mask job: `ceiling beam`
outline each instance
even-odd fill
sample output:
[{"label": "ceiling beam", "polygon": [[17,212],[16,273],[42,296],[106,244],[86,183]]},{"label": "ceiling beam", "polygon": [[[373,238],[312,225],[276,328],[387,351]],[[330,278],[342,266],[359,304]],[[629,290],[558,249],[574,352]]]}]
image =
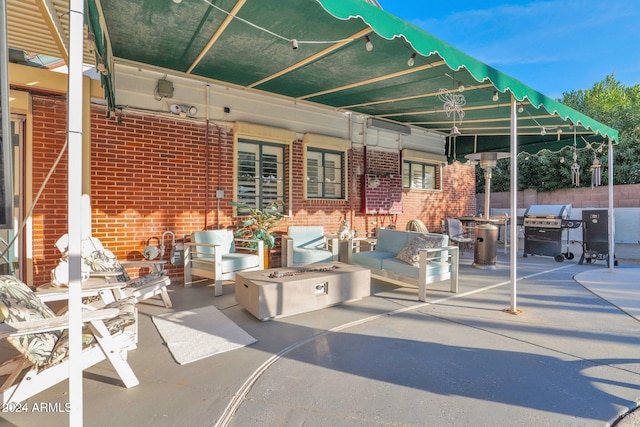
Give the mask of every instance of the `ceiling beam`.
[{"label": "ceiling beam", "polygon": [[[437,96],[441,93],[439,92],[433,92],[422,94],[409,96],[405,97],[388,99],[358,104],[349,105],[340,107],[338,108],[349,109],[377,105],[388,103],[392,103],[405,101]],[[465,90],[472,90],[485,88],[494,86],[491,84],[482,84],[482,85],[467,87],[469,88]],[[457,92],[457,88],[455,91]]]},{"label": "ceiling beam", "polygon": [[445,62],[441,60],[421,66],[385,75],[339,87],[334,88],[306,95],[296,98],[304,100],[310,98],[340,91],[354,88],[374,83],[385,80],[391,79],[405,75],[437,67],[445,64]]},{"label": "ceiling beam", "polygon": [[191,65],[186,71],[186,74],[190,74],[193,70],[200,62],[203,58],[213,46],[231,22],[235,16],[244,5],[246,2],[246,0],[238,0],[238,1],[233,8],[227,15],[223,22],[203,49]]},{"label": "ceiling beam", "polygon": [[[504,122],[509,122],[511,117],[505,116],[503,117],[494,118],[476,119],[465,119],[462,121],[466,124],[473,123],[481,123]],[[411,122],[414,123],[422,123],[439,124],[450,123],[450,120],[446,121],[440,121],[418,122]],[[571,122],[566,122],[561,124],[556,125],[552,125],[552,127],[562,127],[571,128]],[[535,118],[548,118],[553,116],[536,116]],[[520,119],[523,120],[533,119],[534,117],[524,117]],[[536,125],[535,127],[541,127],[543,125]],[[519,128],[528,127],[526,126],[519,126]],[[551,127],[548,124],[547,127]],[[534,127],[533,125],[530,127]]]},{"label": "ceiling beam", "polygon": [[[432,110],[427,110],[412,112],[404,112],[400,113],[384,114],[376,115],[375,117],[385,118],[392,117],[402,116],[423,115],[443,113],[447,112],[443,109],[434,109]],[[475,106],[467,107],[462,110],[466,111],[473,111],[489,109],[511,106],[508,102],[505,104],[496,104]]]},{"label": "ceiling beam", "polygon": [[265,78],[247,86],[249,88],[253,88],[273,79],[274,79],[304,66],[323,57],[340,48],[372,32],[371,28],[368,27],[363,30],[313,55],[306,58],[301,61]]},{"label": "ceiling beam", "polygon": [[61,57],[67,65],[69,61],[69,55],[66,43],[66,37],[63,26],[56,12],[56,10],[52,0],[36,0],[36,4],[48,29],[49,29],[52,37],[59,51]]}]

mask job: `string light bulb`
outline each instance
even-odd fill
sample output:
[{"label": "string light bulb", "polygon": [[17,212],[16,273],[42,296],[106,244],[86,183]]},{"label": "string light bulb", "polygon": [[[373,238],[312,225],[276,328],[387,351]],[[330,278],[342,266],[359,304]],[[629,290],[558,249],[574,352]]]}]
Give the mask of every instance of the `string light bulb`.
[{"label": "string light bulb", "polygon": [[370,39],[369,36],[364,36],[365,43],[365,47],[367,51],[372,51],[373,49],[373,44]]},{"label": "string light bulb", "polygon": [[541,129],[540,135],[543,136],[547,135],[546,134],[546,130],[543,126]]},{"label": "string light bulb", "polygon": [[601,185],[601,166],[599,161],[595,155],[594,153],[594,158],[593,163],[590,168],[592,176],[592,182],[591,187],[593,188]]},{"label": "string light bulb", "polygon": [[499,99],[498,91],[497,90],[493,92],[492,100],[495,102],[497,102]]},{"label": "string light bulb", "polygon": [[108,70],[105,64],[102,60],[98,60],[96,66],[96,70],[102,74],[104,75],[108,74]]},{"label": "string light bulb", "polygon": [[522,113],[524,112],[524,108],[522,104],[520,104],[518,108],[518,113]]},{"label": "string light bulb", "polygon": [[415,64],[416,53],[414,52],[413,52],[407,62],[407,65],[410,67],[414,66]]},{"label": "string light bulb", "polygon": [[465,87],[463,83],[459,81],[458,82],[458,90],[459,92],[463,92],[465,89]]},{"label": "string light bulb", "polygon": [[87,39],[86,37],[88,47],[91,53],[96,51],[96,38],[94,33],[90,32],[87,33]]}]

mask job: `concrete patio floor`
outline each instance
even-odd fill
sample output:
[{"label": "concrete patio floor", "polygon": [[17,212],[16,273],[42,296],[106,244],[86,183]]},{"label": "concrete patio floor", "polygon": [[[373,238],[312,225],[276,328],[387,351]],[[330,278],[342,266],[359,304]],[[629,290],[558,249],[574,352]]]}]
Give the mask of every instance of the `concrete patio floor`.
[{"label": "concrete patio floor", "polygon": [[[510,300],[508,256],[499,249],[498,270],[479,270],[472,267],[473,251],[466,251],[461,261],[460,293],[446,293],[446,281],[430,287],[427,304],[417,301],[417,289],[400,287],[373,280],[371,297],[330,308],[266,322],[258,321],[234,301],[233,286],[225,286],[223,297],[213,297],[213,287],[204,285],[184,290],[178,283],[170,290],[175,311],[212,304],[259,341],[251,345],[185,365],[176,364],[151,320],[151,316],[169,311],[156,298],[140,304],[140,342],[128,357],[141,385],[125,390],[105,361],[84,374],[84,413],[86,426],[207,426],[211,425],[254,426],[312,425],[317,426],[447,426],[593,426],[612,425],[640,403],[640,320],[631,314],[640,297],[628,283],[638,276],[625,269],[634,268],[640,275],[640,266],[631,263],[640,257],[640,250],[634,244],[623,257],[621,245],[616,248],[621,266],[610,274],[604,261],[578,266],[579,257],[559,264],[549,257],[518,257],[518,316],[506,313]],[[68,413],[0,413],[0,426],[68,426]],[[67,381],[31,398],[29,402],[66,403],[68,386]],[[623,280],[627,297],[613,303],[605,299],[607,291],[618,289]],[[573,276],[600,287],[600,294],[582,285]],[[618,425],[633,425],[634,417],[628,416]]]}]

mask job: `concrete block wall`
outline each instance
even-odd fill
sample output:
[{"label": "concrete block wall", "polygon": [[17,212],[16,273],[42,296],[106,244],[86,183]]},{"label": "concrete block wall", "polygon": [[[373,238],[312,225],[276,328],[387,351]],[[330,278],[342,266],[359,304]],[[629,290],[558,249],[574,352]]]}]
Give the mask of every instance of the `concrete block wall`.
[{"label": "concrete block wall", "polygon": [[[526,207],[533,204],[571,204],[576,208],[584,208],[588,207],[603,208],[607,208],[609,203],[608,186],[592,187],[579,187],[559,190],[551,192],[541,192],[531,189],[518,192],[518,205],[521,207]],[[626,185],[614,185],[613,198],[613,202],[614,208],[629,208],[640,207],[640,184],[630,184]],[[492,192],[490,195],[490,208],[509,208],[510,204],[509,200],[510,192]],[[476,195],[478,209],[482,210],[484,207],[484,192]]]},{"label": "concrete block wall", "polygon": [[[524,214],[524,210],[531,205],[555,205],[572,204],[571,219],[581,219],[581,213],[584,208],[608,209],[609,203],[608,186],[593,187],[581,187],[558,190],[553,192],[539,192],[530,189],[518,192],[518,214]],[[631,184],[627,185],[613,185],[613,201],[615,224],[615,231],[614,236],[615,242],[624,243],[640,243],[640,184]],[[492,212],[496,213],[510,208],[509,196],[508,192],[491,193],[490,202]],[[578,241],[582,240],[582,229],[574,229],[569,231],[570,239]],[[484,206],[484,194],[477,194],[477,209],[482,210]]]}]

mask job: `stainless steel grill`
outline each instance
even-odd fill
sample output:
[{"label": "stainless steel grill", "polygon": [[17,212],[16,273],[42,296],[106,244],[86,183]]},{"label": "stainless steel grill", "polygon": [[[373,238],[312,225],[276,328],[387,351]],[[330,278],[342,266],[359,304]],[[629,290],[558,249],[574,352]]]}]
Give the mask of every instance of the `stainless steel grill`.
[{"label": "stainless steel grill", "polygon": [[557,262],[561,262],[565,259],[574,259],[574,254],[570,252],[568,241],[566,245],[566,250],[563,254],[562,238],[564,229],[575,228],[581,226],[581,221],[568,219],[570,213],[571,205],[531,205],[525,212],[523,220],[523,224],[525,232],[524,251],[524,257],[531,255],[535,255],[552,256]]}]

